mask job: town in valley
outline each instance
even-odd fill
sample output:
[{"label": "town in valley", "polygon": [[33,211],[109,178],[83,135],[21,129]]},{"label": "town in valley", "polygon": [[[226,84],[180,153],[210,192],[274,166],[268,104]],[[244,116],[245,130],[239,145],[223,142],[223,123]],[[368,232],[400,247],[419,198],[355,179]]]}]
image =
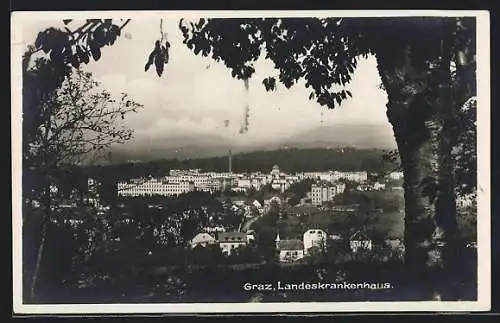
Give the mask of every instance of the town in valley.
[{"label": "town in valley", "polygon": [[[166,176],[146,176],[117,181],[112,186],[114,190],[112,203],[101,197],[102,185],[97,179],[88,178],[85,203],[95,208],[99,217],[118,219],[122,226],[151,221],[153,244],[143,250],[142,256],[154,258],[154,253],[161,249],[180,248],[182,253],[193,255],[193,264],[200,265],[251,266],[275,263],[288,266],[304,264],[333,247],[336,251],[332,258],[340,261],[344,257],[366,257],[371,254],[385,260],[401,258],[404,252],[403,229],[404,202],[403,197],[403,172],[393,171],[381,174],[365,171],[348,171],[334,170],[307,172],[284,172],[276,164],[269,171],[243,172],[232,172],[230,153],[227,172],[204,171],[200,169],[171,169]],[[79,208],[79,194],[69,195],[61,204],[60,211],[67,214],[69,210]],[[124,238],[110,226],[111,240],[117,243]],[[84,220],[65,216],[64,221],[76,226]],[[465,210],[472,205],[472,200],[459,200],[460,208]],[[53,185],[53,191],[58,192],[59,188]]]},{"label": "town in valley", "polygon": [[60,16],[27,15],[18,13],[16,20],[17,80],[13,80],[21,105],[13,105],[13,136],[17,141],[13,185],[13,197],[14,239],[16,285],[22,292],[18,304],[38,304],[322,302],[478,300],[477,107],[475,17],[306,17],[255,17],[181,17],[177,11],[142,19],[123,18],[93,19]]}]

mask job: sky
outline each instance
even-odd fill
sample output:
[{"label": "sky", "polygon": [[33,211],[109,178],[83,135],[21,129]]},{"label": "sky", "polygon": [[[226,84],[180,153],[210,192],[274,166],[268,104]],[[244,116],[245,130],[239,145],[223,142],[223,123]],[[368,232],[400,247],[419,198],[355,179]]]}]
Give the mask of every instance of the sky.
[{"label": "sky", "polygon": [[[309,91],[300,83],[288,90],[282,86],[273,92],[266,92],[261,82],[265,77],[278,74],[271,62],[262,58],[255,63],[256,72],[249,82],[249,88],[246,92],[243,81],[232,78],[230,70],[209,58],[194,55],[182,42],[182,35],[178,27],[178,21],[173,19],[164,20],[163,29],[170,44],[170,60],[162,77],[158,77],[153,67],[147,72],[143,71],[146,60],[160,34],[160,19],[134,19],[124,28],[125,36],[120,37],[113,46],[104,48],[100,60],[84,66],[107,89],[117,95],[121,92],[128,93],[135,101],[144,105],[144,109],[127,117],[126,124],[135,130],[135,141],[158,139],[187,135],[221,135],[236,141],[249,143],[286,138],[317,127],[339,124],[366,124],[385,125],[388,133],[392,132],[385,113],[387,100],[385,92],[378,88],[381,82],[374,57],[360,60],[349,88],[354,97],[344,101],[340,107],[330,110],[309,99]],[[50,26],[63,26],[62,21],[35,20],[23,22],[24,45],[32,44],[38,32]],[[248,132],[239,135],[241,122],[247,103],[250,112]],[[229,120],[229,125],[225,127],[225,120]],[[75,20],[70,26],[79,24]]]}]

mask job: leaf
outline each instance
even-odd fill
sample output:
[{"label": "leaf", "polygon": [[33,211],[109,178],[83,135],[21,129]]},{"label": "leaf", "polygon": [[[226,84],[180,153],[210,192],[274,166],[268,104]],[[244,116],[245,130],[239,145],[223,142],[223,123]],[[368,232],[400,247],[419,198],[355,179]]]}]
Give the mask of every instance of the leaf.
[{"label": "leaf", "polygon": [[145,66],[145,71],[147,72],[153,63],[155,55],[155,50],[153,50],[150,54],[147,62]]},{"label": "leaf", "polygon": [[63,22],[66,26],[67,25],[73,20],[71,19],[64,19]]},{"label": "leaf", "polygon": [[35,43],[34,43],[36,48],[40,48],[42,45],[43,41],[45,37],[45,33],[43,32],[39,32],[36,38]]},{"label": "leaf", "polygon": [[154,61],[156,69],[158,76],[162,77],[160,76],[163,74],[164,68],[164,56],[160,54],[162,53],[157,53],[154,59]]},{"label": "leaf", "polygon": [[92,56],[96,62],[97,61],[100,59],[101,55],[101,51],[99,47],[94,43],[95,44],[91,44],[90,49]]},{"label": "leaf", "polygon": [[336,95],[335,97],[335,101],[336,101],[338,105],[340,105],[342,101],[342,99],[340,95]]},{"label": "leaf", "polygon": [[263,84],[265,87],[266,91],[272,91],[276,89],[276,81],[274,77],[269,77],[263,80]]}]

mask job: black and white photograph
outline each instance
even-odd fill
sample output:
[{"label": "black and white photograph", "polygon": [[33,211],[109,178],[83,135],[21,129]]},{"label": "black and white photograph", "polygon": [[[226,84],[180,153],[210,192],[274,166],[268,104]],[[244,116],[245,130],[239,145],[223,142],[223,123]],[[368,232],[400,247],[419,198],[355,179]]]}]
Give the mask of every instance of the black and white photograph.
[{"label": "black and white photograph", "polygon": [[11,18],[12,119],[13,301],[15,314],[160,313],[300,313],[432,311],[484,311],[490,309],[490,154],[489,13],[485,11],[151,11],[13,12]]}]

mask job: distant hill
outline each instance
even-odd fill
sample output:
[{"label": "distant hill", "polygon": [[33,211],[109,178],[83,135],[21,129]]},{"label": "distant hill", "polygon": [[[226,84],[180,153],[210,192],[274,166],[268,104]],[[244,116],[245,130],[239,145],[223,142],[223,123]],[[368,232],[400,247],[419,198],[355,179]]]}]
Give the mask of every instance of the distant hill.
[{"label": "distant hill", "polygon": [[330,148],[350,146],[360,149],[369,149],[373,148],[386,149],[392,149],[396,147],[392,129],[384,125],[334,125],[315,128],[282,141],[280,144],[296,148]]},{"label": "distant hill", "polygon": [[[134,141],[118,147],[114,148],[112,152],[112,163],[122,163],[133,160],[146,162],[161,159],[197,159],[223,155],[227,153],[232,144],[230,140],[221,136],[211,135],[205,135],[201,136],[178,136],[166,138],[155,138],[151,140],[146,140]],[[240,152],[235,149],[235,153]]]},{"label": "distant hill", "polygon": [[111,163],[122,163],[133,160],[146,162],[161,159],[197,159],[227,155],[230,146],[234,154],[239,153],[257,151],[266,151],[297,148],[297,149],[324,148],[329,149],[348,146],[360,149],[395,149],[395,143],[392,130],[384,125],[336,125],[315,128],[289,138],[271,141],[252,143],[236,142],[226,137],[214,135],[184,136],[179,136],[164,138],[156,138],[149,140],[133,141],[113,149]]}]

